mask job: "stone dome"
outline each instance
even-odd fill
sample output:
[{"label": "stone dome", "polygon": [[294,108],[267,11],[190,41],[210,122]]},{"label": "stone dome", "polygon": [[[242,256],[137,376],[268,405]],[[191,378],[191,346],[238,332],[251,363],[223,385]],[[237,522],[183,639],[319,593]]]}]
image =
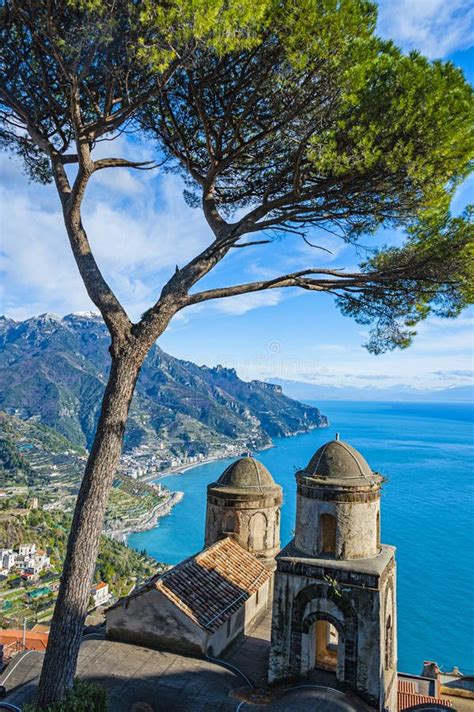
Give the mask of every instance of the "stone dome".
[{"label": "stone dome", "polygon": [[252,457],[244,457],[237,460],[228,466],[214,486],[231,490],[238,490],[261,491],[267,489],[274,489],[276,485],[270,473],[262,463]]},{"label": "stone dome", "polygon": [[381,482],[383,478],[372,470],[366,460],[357,450],[347,443],[337,439],[327,442],[317,450],[302,473],[307,477],[323,481],[329,481],[343,485],[354,485],[373,484]]}]

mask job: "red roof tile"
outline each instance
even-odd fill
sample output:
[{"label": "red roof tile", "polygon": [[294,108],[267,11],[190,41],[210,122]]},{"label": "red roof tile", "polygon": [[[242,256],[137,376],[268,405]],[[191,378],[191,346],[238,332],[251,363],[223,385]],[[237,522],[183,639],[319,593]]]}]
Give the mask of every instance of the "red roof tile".
[{"label": "red roof tile", "polygon": [[[46,649],[48,640],[48,632],[40,632],[26,631],[25,640],[25,649],[30,650],[36,650],[43,651]],[[9,645],[13,643],[20,645],[22,644],[23,636],[23,630],[19,629],[2,629],[0,632],[0,644]]]},{"label": "red roof tile", "polygon": [[246,600],[258,590],[271,575],[264,565],[252,554],[245,550],[230,537],[218,542],[196,555],[185,560],[154,580],[155,587],[198,625],[211,632],[216,630],[243,605]]},{"label": "red roof tile", "polygon": [[447,707],[452,707],[451,701],[440,698],[424,695],[417,693],[415,683],[412,682],[399,680],[398,683],[398,712],[400,712],[421,704],[435,704]]}]

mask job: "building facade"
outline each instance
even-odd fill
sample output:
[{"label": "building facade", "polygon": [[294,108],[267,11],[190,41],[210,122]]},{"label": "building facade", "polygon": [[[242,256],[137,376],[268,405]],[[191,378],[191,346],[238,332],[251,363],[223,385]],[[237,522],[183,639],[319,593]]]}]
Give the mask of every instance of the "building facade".
[{"label": "building facade", "polygon": [[205,549],[155,578],[148,584],[108,609],[106,613],[107,636],[119,640],[157,647],[188,655],[219,655],[240,633],[248,633],[253,626],[271,607],[273,574],[276,554],[280,547],[280,508],[283,493],[264,466],[254,458],[246,457],[238,460],[225,470],[217,482],[209,485],[207,495]]},{"label": "building facade", "polygon": [[272,638],[269,665],[269,681],[273,683],[290,678],[308,676],[315,667],[335,671],[338,680],[347,684],[370,704],[381,711],[395,712],[397,708],[396,598],[394,548],[380,544],[380,491],[383,478],[372,470],[359,452],[337,438],[320,448],[313,456],[305,469],[297,473],[297,507],[295,537],[277,556],[272,623]]},{"label": "building facade", "polygon": [[101,581],[91,587],[91,598],[93,599],[94,607],[102,606],[107,604],[109,600],[110,596],[108,584],[102,581]]}]

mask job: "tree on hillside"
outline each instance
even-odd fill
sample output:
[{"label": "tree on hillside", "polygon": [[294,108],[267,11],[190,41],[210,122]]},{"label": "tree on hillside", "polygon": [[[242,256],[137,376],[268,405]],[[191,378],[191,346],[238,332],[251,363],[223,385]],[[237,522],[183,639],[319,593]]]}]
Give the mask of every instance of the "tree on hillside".
[{"label": "tree on hillside", "polygon": [[[111,367],[96,433],[78,497],[39,690],[38,707],[62,696],[72,684],[106,504],[121,449],[131,398],[144,357],[177,312],[190,305],[239,294],[292,287],[333,294],[344,313],[372,326],[371,350],[408,346],[415,323],[431,312],[448,317],[456,316],[469,300],[469,272],[472,268],[472,229],[468,214],[457,219],[449,215],[450,196],[471,168],[473,142],[470,120],[473,102],[472,91],[454,65],[428,61],[415,52],[406,57],[392,44],[374,36],[376,9],[367,0],[236,1],[133,2],[6,0],[2,8],[4,75],[0,88],[3,144],[22,158],[32,179],[55,183],[70,245],[88,293],[102,315],[111,335]],[[138,323],[132,323],[95,261],[80,212],[91,176],[99,170],[152,169],[163,161],[183,175],[187,200],[204,214],[209,227],[209,247],[175,271]],[[358,271],[328,269],[313,262],[298,271],[252,282],[199,291],[196,285],[234,249],[259,250],[271,260],[274,237],[303,240],[317,247],[317,235],[326,232],[354,245],[384,225],[407,229],[404,246],[374,251]],[[118,156],[94,159],[93,148],[105,139],[113,150],[115,137],[133,130],[156,151],[156,165]]]}]

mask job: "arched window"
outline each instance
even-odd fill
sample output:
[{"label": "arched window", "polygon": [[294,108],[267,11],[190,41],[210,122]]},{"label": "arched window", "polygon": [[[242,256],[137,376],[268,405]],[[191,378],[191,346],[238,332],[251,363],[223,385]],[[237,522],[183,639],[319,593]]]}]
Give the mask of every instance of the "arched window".
[{"label": "arched window", "polygon": [[267,520],[265,514],[258,512],[251,517],[249,525],[249,551],[259,551],[265,548],[265,542],[267,530]]},{"label": "arched window", "polygon": [[337,527],[336,518],[330,514],[322,514],[320,517],[321,543],[321,553],[333,554],[334,556],[336,549],[336,533]]},{"label": "arched window", "polygon": [[391,616],[389,615],[386,622],[385,639],[385,669],[387,670],[391,669],[392,665],[393,636],[393,632]]},{"label": "arched window", "polygon": [[233,514],[228,514],[225,520],[224,529],[223,528],[224,533],[231,533],[236,531],[235,524],[235,518]]},{"label": "arched window", "polygon": [[275,515],[275,520],[273,532],[273,545],[275,546],[279,543],[280,525],[280,509],[278,508]]},{"label": "arched window", "polygon": [[376,544],[378,550],[380,547],[380,542],[381,538],[380,531],[380,511],[377,512],[376,523]]}]

